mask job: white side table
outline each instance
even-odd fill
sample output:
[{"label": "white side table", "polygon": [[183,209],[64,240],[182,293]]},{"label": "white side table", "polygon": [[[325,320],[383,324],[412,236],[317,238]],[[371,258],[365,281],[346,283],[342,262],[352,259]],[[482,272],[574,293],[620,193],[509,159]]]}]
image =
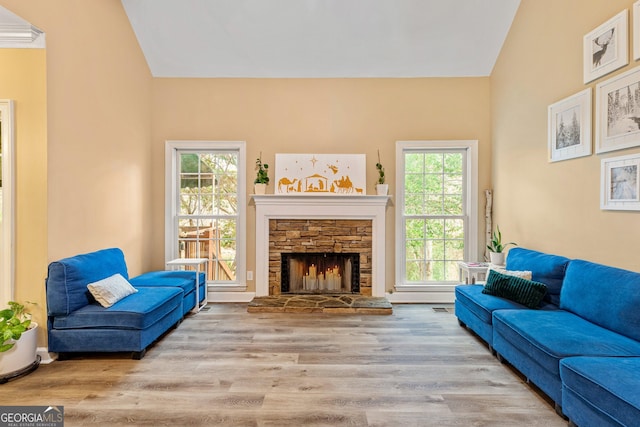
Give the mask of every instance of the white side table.
[{"label": "white side table", "polygon": [[469,284],[473,284],[479,281],[485,281],[490,263],[472,262],[468,262],[458,261],[459,273],[459,277],[460,281]]},{"label": "white side table", "polygon": [[[208,258],[179,258],[166,262],[167,268],[173,270],[183,268],[187,266],[195,266],[195,291],[196,303],[194,307],[191,311],[195,313],[199,312],[208,302],[208,295],[206,283],[207,279],[207,266]],[[202,265],[204,265],[205,279],[205,291],[203,303],[200,305],[199,284],[199,275]]]}]

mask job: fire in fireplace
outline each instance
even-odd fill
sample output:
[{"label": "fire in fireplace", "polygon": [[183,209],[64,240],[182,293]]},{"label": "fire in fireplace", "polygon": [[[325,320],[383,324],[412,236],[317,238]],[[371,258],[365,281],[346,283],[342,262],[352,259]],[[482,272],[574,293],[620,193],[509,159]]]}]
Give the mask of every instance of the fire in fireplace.
[{"label": "fire in fireplace", "polygon": [[282,253],[281,258],[281,293],[308,293],[312,294],[327,293],[360,293],[360,254],[354,253]]}]

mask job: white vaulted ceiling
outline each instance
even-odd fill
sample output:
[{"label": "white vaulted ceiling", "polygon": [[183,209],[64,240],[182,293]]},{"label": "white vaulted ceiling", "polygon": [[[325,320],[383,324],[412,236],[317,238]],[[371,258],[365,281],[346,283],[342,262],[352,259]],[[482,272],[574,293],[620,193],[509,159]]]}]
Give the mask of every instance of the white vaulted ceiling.
[{"label": "white vaulted ceiling", "polygon": [[491,72],[521,0],[121,0],[154,77],[451,77],[488,76]]}]

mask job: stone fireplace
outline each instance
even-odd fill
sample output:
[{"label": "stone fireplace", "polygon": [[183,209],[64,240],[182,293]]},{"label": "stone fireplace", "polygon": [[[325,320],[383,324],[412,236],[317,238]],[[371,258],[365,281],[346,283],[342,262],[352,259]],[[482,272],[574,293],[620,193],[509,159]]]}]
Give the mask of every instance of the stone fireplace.
[{"label": "stone fireplace", "polygon": [[363,219],[270,219],[269,224],[269,295],[276,295],[283,293],[352,293],[371,295],[372,221]]},{"label": "stone fireplace", "polygon": [[[378,297],[385,297],[385,224],[386,208],[390,200],[390,196],[356,195],[252,195],[256,208],[256,297],[288,293],[326,293],[334,290],[328,287],[335,287],[340,274],[340,293],[356,293]],[[296,264],[295,268],[305,270],[304,275],[309,274],[309,279],[300,284],[303,290],[282,289],[283,253],[289,258],[294,254],[310,254],[324,258],[324,254],[350,254],[352,262],[339,267],[324,264],[321,271],[315,262],[315,270],[308,271],[310,266]],[[357,284],[358,290],[354,292],[353,277],[354,255],[358,262]],[[344,279],[345,273],[351,277],[347,285]],[[320,286],[320,278],[325,289],[313,289]],[[287,271],[285,275],[290,276],[291,271]]]}]

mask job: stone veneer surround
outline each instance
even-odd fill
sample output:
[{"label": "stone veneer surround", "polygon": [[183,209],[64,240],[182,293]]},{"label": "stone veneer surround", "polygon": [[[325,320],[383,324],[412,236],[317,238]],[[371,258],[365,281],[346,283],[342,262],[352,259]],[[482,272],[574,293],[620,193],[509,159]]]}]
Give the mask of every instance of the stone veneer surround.
[{"label": "stone veneer surround", "polygon": [[277,295],[281,293],[281,285],[282,253],[359,253],[360,271],[360,281],[359,286],[361,295],[371,295],[372,220],[336,219],[270,219],[269,224],[269,295]]},{"label": "stone veneer surround", "polygon": [[255,277],[256,291],[256,296],[269,296],[269,280],[270,248],[272,244],[269,237],[270,225],[271,220],[286,219],[311,220],[366,220],[371,222],[371,295],[377,297],[385,297],[385,258],[386,230],[385,226],[386,208],[390,200],[390,196],[312,195],[253,195],[252,199],[256,207],[256,273]]}]

